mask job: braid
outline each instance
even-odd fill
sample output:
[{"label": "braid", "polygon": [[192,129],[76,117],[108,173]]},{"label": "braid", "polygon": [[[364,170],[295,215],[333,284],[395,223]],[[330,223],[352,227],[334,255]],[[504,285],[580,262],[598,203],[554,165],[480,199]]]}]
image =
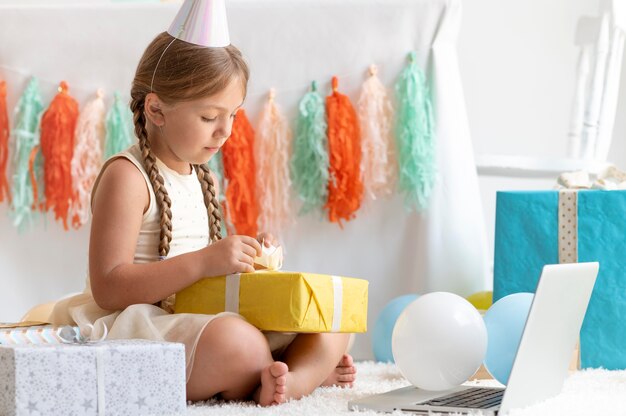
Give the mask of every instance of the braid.
[{"label": "braid", "polygon": [[156,163],[156,158],[151,150],[150,144],[147,137],[146,122],[144,111],[145,96],[138,98],[133,98],[130,105],[133,116],[135,131],[138,138],[144,165],[154,191],[161,216],[160,221],[160,238],[158,251],[160,256],[164,258],[168,255],[172,238],[171,207],[171,201],[164,185],[164,181],[158,170]]},{"label": "braid", "polygon": [[198,178],[201,184],[208,216],[210,236],[211,241],[215,242],[221,239],[221,216],[219,210],[219,205],[216,194],[215,186],[209,169],[207,165],[203,164],[199,165],[194,165]]}]

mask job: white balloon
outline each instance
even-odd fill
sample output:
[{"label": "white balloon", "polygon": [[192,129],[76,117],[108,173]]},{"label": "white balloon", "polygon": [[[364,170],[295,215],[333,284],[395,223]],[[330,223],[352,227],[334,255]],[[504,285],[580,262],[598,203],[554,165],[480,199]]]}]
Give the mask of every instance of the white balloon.
[{"label": "white balloon", "polygon": [[397,319],[392,336],[392,351],[395,362],[403,375],[415,386],[422,389],[434,391],[446,390],[460,385],[477,371],[484,359],[487,347],[487,330],[481,315],[471,303],[457,295],[445,292],[435,292],[420,296],[406,308]]}]

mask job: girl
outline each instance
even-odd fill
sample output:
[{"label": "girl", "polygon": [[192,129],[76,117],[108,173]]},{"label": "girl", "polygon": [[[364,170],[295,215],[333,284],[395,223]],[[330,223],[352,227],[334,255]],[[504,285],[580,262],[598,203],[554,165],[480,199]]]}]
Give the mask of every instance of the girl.
[{"label": "girl", "polygon": [[92,223],[89,253],[89,280],[86,292],[58,305],[53,314],[54,323],[74,322],[83,328],[92,325],[98,331],[106,324],[110,338],[140,338],[181,342],[185,344],[187,364],[187,396],[189,400],[203,400],[219,395],[226,400],[251,398],[264,407],[308,394],[321,385],[350,386],[356,377],[351,357],[345,354],[348,334],[294,334],[263,333],[232,312],[210,315],[169,313],[164,299],[204,277],[254,271],[253,260],[261,251],[260,241],[272,242],[272,235],[260,234],[258,238],[236,235],[221,239],[216,182],[206,165],[229,137],[235,116],[245,97],[249,72],[240,52],[234,47],[208,48],[177,40],[165,32],[153,39],[140,60],[131,89],[131,105],[138,144],[108,160],[95,183],[92,195]]}]

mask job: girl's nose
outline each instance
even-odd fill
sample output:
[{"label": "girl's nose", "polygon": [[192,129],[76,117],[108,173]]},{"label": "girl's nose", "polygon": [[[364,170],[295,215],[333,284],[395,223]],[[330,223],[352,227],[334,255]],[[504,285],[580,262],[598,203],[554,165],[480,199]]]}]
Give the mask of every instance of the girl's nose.
[{"label": "girl's nose", "polygon": [[214,132],[214,137],[226,139],[227,138],[231,135],[232,127],[232,122],[228,122],[224,123],[220,123],[218,127]]}]

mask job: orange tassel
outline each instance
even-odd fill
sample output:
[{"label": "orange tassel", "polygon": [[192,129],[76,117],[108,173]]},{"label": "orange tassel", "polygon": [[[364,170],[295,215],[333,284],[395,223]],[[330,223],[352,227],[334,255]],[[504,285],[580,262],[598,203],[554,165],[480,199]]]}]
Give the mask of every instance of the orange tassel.
[{"label": "orange tassel", "polygon": [[237,233],[256,237],[257,229],[258,207],[255,194],[256,173],[254,155],[254,131],[243,109],[239,109],[233,124],[231,136],[223,146],[222,150],[224,173],[227,180],[227,186],[225,192],[228,210],[228,215]]},{"label": "orange tassel", "polygon": [[332,84],[333,93],[326,100],[326,107],[328,123],[328,133],[329,155],[330,162],[329,171],[328,198],[325,208],[328,209],[329,221],[341,224],[341,220],[351,221],[360,206],[363,194],[363,186],[360,169],[361,159],[361,143],[358,119],[354,108],[346,95],[341,94],[337,91],[338,83],[337,77],[332,77]]},{"label": "orange tassel", "polygon": [[54,208],[56,220],[62,219],[64,228],[68,231],[68,224],[67,220],[69,208],[74,198],[72,187],[71,165],[74,149],[74,134],[79,111],[77,102],[67,93],[68,87],[65,81],[60,84],[59,91],[42,117],[40,143],[44,161],[44,174],[45,200],[46,210]]},{"label": "orange tassel", "polygon": [[9,136],[10,132],[6,98],[7,94],[6,89],[6,82],[1,80],[0,85],[0,203],[4,201],[5,195],[9,203],[11,202],[11,198],[9,185],[7,177],[8,158],[9,148]]}]

